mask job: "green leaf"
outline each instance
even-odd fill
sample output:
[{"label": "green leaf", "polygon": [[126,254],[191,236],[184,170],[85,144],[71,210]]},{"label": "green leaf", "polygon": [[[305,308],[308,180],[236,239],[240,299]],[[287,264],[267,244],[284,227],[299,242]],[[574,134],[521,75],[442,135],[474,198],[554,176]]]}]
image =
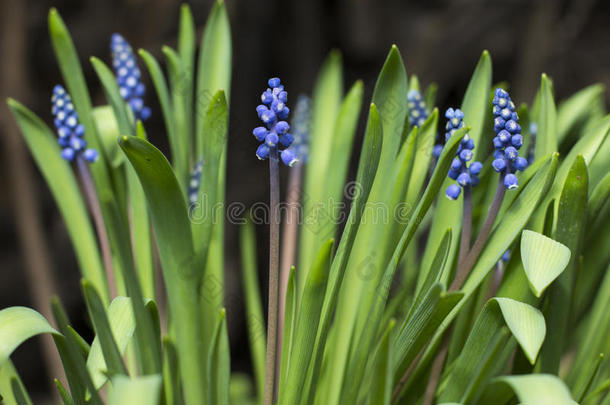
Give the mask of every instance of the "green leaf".
[{"label": "green leaf", "polygon": [[391,400],[392,390],[392,352],[390,344],[392,331],[396,323],[395,320],[391,320],[386,329],[381,339],[381,343],[375,357],[374,366],[374,374],[368,404],[373,405],[389,405]]},{"label": "green leaf", "polygon": [[[99,296],[89,282],[82,280],[82,287],[90,318],[93,324],[97,341],[103,355],[104,364],[88,364],[88,369],[96,373],[100,373],[100,371],[104,371],[111,376],[119,374],[123,375],[127,375],[127,371],[123,363],[121,354],[118,343],[115,339],[115,332],[112,328],[109,321],[104,307]],[[101,377],[97,376],[98,382]],[[135,322],[132,318],[132,324]],[[91,367],[98,366],[93,369]]]},{"label": "green leaf", "polygon": [[160,375],[150,375],[131,378],[121,375],[112,378],[112,388],[109,392],[108,397],[108,405],[127,405],[139,403],[144,404],[158,404],[160,399],[161,389],[161,384],[162,380]]},{"label": "green leaf", "polygon": [[218,0],[214,5],[208,18],[202,37],[198,63],[197,82],[197,92],[195,96],[196,134],[196,150],[201,151],[206,135],[204,128],[204,120],[208,110],[208,106],[214,96],[219,90],[223,90],[227,96],[227,105],[230,92],[230,86],[232,59],[231,35],[226,7],[222,0]]},{"label": "green leaf", "polygon": [[335,313],[335,308],[347,266],[349,254],[352,249],[363,214],[366,202],[369,196],[378,166],[382,143],[382,129],[376,106],[371,104],[356,180],[356,184],[360,185],[359,192],[355,195],[345,229],[332,264],[326,293],[324,299],[316,341],[308,373],[302,404],[307,404],[313,401],[314,387],[316,387],[332,319]]},{"label": "green leaf", "polygon": [[93,57],[90,60],[99,78],[105,93],[106,97],[114,112],[120,133],[123,134],[134,134],[134,126],[130,117],[128,107],[121,96],[115,75],[102,61],[97,58]]},{"label": "green leaf", "polygon": [[432,150],[434,145],[437,132],[438,120],[438,109],[434,109],[417,133],[415,149],[416,151],[412,166],[410,177],[408,181],[408,188],[405,200],[407,206],[414,206],[421,194],[429,170],[432,154]]},{"label": "green leaf", "polygon": [[576,405],[576,402],[572,399],[569,391],[563,382],[557,376],[546,374],[530,374],[532,375],[508,376],[500,377],[496,379],[496,383],[503,383],[508,385],[515,393],[523,405],[535,404],[538,405]]},{"label": "green leaf", "polygon": [[[266,347],[265,342],[266,338],[265,325],[265,320],[263,313],[261,297],[259,289],[258,280],[256,246],[256,241],[254,227],[250,219],[247,219],[245,224],[240,227],[240,240],[242,275],[242,286],[244,294],[245,306],[245,311],[253,370],[256,383],[258,399],[263,399],[264,390],[265,366]],[[286,321],[288,325],[291,321],[291,305],[287,297],[286,314]],[[291,340],[289,335],[284,334],[285,339]],[[283,349],[289,345],[284,341]],[[283,361],[285,356],[281,356]]]},{"label": "green leaf", "polygon": [[568,264],[571,253],[569,248],[562,244],[554,240],[536,232],[528,230],[524,230],[521,239],[521,256],[526,275],[533,293],[539,298],[544,291],[564,270]]},{"label": "green leaf", "polygon": [[7,360],[0,364],[0,403],[4,405],[32,405],[31,400],[11,360]]},{"label": "green leaf", "polygon": [[416,291],[414,303],[419,302],[423,295],[426,294],[433,284],[439,282],[443,273],[447,260],[452,237],[452,232],[450,228],[446,230],[446,231],[437,250],[434,260],[431,265],[430,269],[428,270],[426,278],[420,289]]},{"label": "green leaf", "polygon": [[506,344],[508,334],[504,327],[505,325],[521,346],[529,360],[533,364],[546,334],[546,329],[544,318],[538,309],[526,304],[507,298],[492,298],[485,306],[479,315],[457,360],[449,375],[448,380],[439,398],[439,402],[445,402],[458,401],[462,403],[471,403],[482,391],[484,384],[491,376],[492,367],[498,359],[502,349]]},{"label": "green leaf", "polygon": [[[309,141],[309,162],[305,167],[303,210],[304,225],[301,229],[299,245],[299,257],[297,279],[297,287],[301,293],[307,278],[307,273],[321,244],[327,237],[332,236],[333,228],[329,230],[322,228],[322,224],[331,225],[330,220],[324,217],[331,214],[323,211],[319,206],[327,206],[327,185],[320,186],[320,181],[326,178],[331,160],[335,157],[331,155],[333,144],[333,131],[341,106],[341,98],[343,94],[343,82],[341,54],[333,49],[326,58],[318,74],[313,93],[311,104],[311,117]],[[319,236],[320,232],[324,232],[323,237]]]},{"label": "green leaf", "polygon": [[291,350],[285,385],[280,388],[279,403],[289,405],[297,403],[302,396],[302,391],[307,371],[307,366],[310,362],[312,351],[314,347],[325,292],[331,263],[331,255],[335,240],[331,239],[323,244],[308,276],[298,311],[294,339]]},{"label": "green leaf", "polygon": [[567,267],[554,284],[550,287],[547,299],[547,308],[545,314],[549,327],[553,332],[545,342],[538,366],[543,372],[557,373],[559,369],[559,361],[568,340],[568,335],[571,331],[570,316],[573,297],[572,290],[577,279],[578,265],[584,232],[584,226],[586,219],[586,208],[588,188],[588,181],[587,168],[583,157],[579,155],[575,160],[566,178],[559,201],[557,224],[553,238],[567,247],[572,253]]},{"label": "green leaf", "polygon": [[182,396],[180,380],[180,376],[177,351],[171,340],[167,336],[163,340],[164,355],[163,378],[164,397],[166,405],[179,405],[184,403]]},{"label": "green leaf", "polygon": [[558,150],[558,143],[556,126],[557,124],[557,115],[554,100],[551,80],[543,73],[541,77],[540,96],[540,109],[538,119],[538,131],[536,136],[535,153],[535,159],[536,159]]},{"label": "green leaf", "polygon": [[229,352],[226,319],[226,311],[222,309],[218,317],[218,321],[209,350],[207,363],[208,389],[208,404],[229,405],[229,385],[230,375]]},{"label": "green leaf", "polygon": [[0,365],[7,361],[14,350],[26,340],[36,335],[44,333],[59,334],[48,322],[41,314],[29,308],[23,307],[10,307],[0,311]]},{"label": "green leaf", "polygon": [[164,278],[167,288],[172,321],[174,326],[186,401],[196,403],[205,403],[207,396],[201,383],[205,379],[205,373],[201,366],[205,354],[201,354],[200,339],[201,333],[197,291],[200,277],[195,270],[193,243],[185,200],[169,163],[160,151],[146,141],[135,137],[125,137],[120,138],[119,143],[135,170],[146,195],[159,250]]},{"label": "green leaf", "polygon": [[54,379],[55,384],[57,387],[61,397],[64,404],[65,405],[74,405],[74,402],[72,398],[66,389],[58,379]]},{"label": "green leaf", "polygon": [[571,132],[583,126],[586,122],[593,115],[592,108],[593,105],[603,104],[603,100],[604,86],[600,84],[594,84],[583,89],[577,92],[560,104],[557,111],[557,141],[561,144]]},{"label": "green leaf", "polygon": [[[286,377],[289,366],[290,355],[292,349],[296,327],[297,316],[296,313],[297,309],[296,284],[295,267],[292,266],[289,273],[286,291],[285,313],[284,318],[284,325],[281,356],[280,375],[280,387],[285,386]],[[259,392],[259,403],[264,397],[264,392]],[[263,387],[264,390],[264,363],[263,366]],[[264,324],[261,325],[263,335],[264,333]],[[315,359],[315,355],[311,358]]]},{"label": "green leaf", "polygon": [[116,141],[120,133],[118,123],[112,106],[108,105],[102,105],[94,108],[92,112],[96,126],[98,129],[102,143],[109,161],[110,169],[115,169],[120,167],[125,161],[124,156],[120,150]]},{"label": "green leaf", "polygon": [[182,4],[181,9],[178,36],[178,54],[180,58],[183,71],[178,87],[184,99],[184,130],[187,145],[193,145],[194,111],[193,107],[194,99],[195,51],[196,45],[195,34],[196,36],[194,21],[190,8],[188,4]]},{"label": "green leaf", "polygon": [[[132,338],[136,325],[130,298],[124,297],[116,297],[110,304],[107,311],[107,315],[110,329],[112,332],[112,339],[116,344],[119,353],[123,354]],[[87,368],[92,377],[96,389],[100,388],[104,385],[108,378],[106,370],[110,370],[109,369],[104,358],[100,337],[96,335],[92,343],[87,360]],[[110,336],[105,336],[106,341]]]},{"label": "green leaf", "polygon": [[31,111],[15,100],[9,99],[8,104],[19,126],[31,153],[46,181],[52,193],[64,221],[74,249],[83,277],[91,281],[95,287],[102,295],[104,302],[108,302],[109,295],[105,272],[95,236],[86,206],[81,195],[78,182],[69,163],[61,157],[61,149],[53,132]]},{"label": "green leaf", "polygon": [[587,204],[588,208],[588,215],[587,224],[593,224],[595,220],[598,216],[607,202],[610,198],[610,173],[607,173],[601,181],[597,185],[592,192]]}]

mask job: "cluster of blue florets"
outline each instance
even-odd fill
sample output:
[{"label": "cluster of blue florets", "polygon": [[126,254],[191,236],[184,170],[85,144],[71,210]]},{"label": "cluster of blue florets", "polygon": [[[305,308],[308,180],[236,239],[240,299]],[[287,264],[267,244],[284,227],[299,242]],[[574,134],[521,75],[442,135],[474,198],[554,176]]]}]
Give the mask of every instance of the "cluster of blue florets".
[{"label": "cluster of blue florets", "polygon": [[57,130],[59,144],[63,149],[60,156],[69,161],[72,161],[80,155],[89,162],[95,162],[99,154],[95,149],[86,149],[87,143],[83,138],[85,131],[84,126],[79,123],[78,115],[73,104],[70,96],[61,85],[56,85],[53,90],[52,100],[52,113],[54,117],[54,124]]},{"label": "cluster of blue florets", "polygon": [[127,102],[135,117],[138,120],[144,121],[150,117],[151,113],[150,108],[144,105],[143,99],[145,92],[145,87],[141,80],[141,73],[137,65],[131,46],[119,33],[112,34],[110,47],[112,55],[114,69],[121,96]]},{"label": "cluster of blue florets", "polygon": [[288,149],[292,150],[300,163],[306,163],[308,159],[309,151],[310,112],[310,99],[305,95],[299,95],[294,110],[292,122],[292,134],[294,139],[293,142]]},{"label": "cluster of blue florets", "polygon": [[[261,96],[262,104],[257,106],[256,110],[260,119],[266,125],[257,127],[253,130],[253,134],[259,142],[263,142],[258,148],[256,152],[257,157],[261,160],[265,160],[272,154],[276,154],[280,152],[281,159],[283,163],[289,166],[293,166],[298,160],[297,156],[293,150],[289,149],[294,140],[293,136],[289,132],[290,126],[285,120],[288,118],[290,110],[286,105],[287,99],[287,93],[281,83],[279,78],[272,78],[268,80],[269,87]],[[280,146],[288,149],[279,150]]]},{"label": "cluster of blue florets", "polygon": [[416,90],[410,90],[407,97],[408,104],[409,120],[411,127],[416,126],[421,127],[429,116],[429,113],[426,107],[425,101],[424,101],[420,92]]},{"label": "cluster of blue florets", "polygon": [[[453,160],[448,175],[451,179],[456,180],[457,184],[453,184],[448,187],[446,191],[446,196],[450,199],[454,200],[458,198],[461,192],[461,188],[471,186],[476,186],[479,182],[478,176],[482,168],[482,164],[477,161],[469,163],[473,158],[474,142],[466,133],[459,144],[457,151],[456,156]],[[450,137],[454,135],[456,131],[464,126],[463,120],[464,116],[463,112],[459,109],[449,108],[445,114],[447,121],[445,137],[445,141],[448,141]]]},{"label": "cluster of blue florets", "polygon": [[518,151],[523,144],[523,138],[521,134],[521,128],[519,124],[519,118],[515,110],[515,106],[507,92],[500,88],[496,88],[495,95],[493,102],[494,128],[496,135],[493,139],[495,150],[492,165],[493,169],[498,172],[504,174],[504,184],[507,189],[513,189],[518,187],[518,180],[514,173],[518,170],[522,171],[527,167],[528,163],[527,159],[518,155]]},{"label": "cluster of blue florets", "polygon": [[191,173],[190,179],[188,187],[188,196],[189,206],[191,206],[197,202],[198,196],[198,192],[200,187],[203,165],[203,160],[199,159],[196,163]]},{"label": "cluster of blue florets", "polygon": [[527,156],[528,164],[534,161],[535,155],[535,148],[536,138],[538,130],[538,126],[536,122],[531,122],[529,126],[530,138],[529,149],[528,147]]}]

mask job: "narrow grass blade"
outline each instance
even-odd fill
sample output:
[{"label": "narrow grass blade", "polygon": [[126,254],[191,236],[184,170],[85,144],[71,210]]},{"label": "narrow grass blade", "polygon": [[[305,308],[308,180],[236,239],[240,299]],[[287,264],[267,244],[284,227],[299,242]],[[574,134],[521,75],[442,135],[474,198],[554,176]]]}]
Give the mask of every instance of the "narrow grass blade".
[{"label": "narrow grass blade", "polygon": [[536,159],[558,150],[557,128],[557,114],[553,96],[553,92],[551,80],[544,74],[542,74],[541,81],[541,85],[539,90],[540,98],[540,109],[538,119],[538,131],[536,136],[535,155]]},{"label": "narrow grass blade", "polygon": [[208,393],[208,404],[229,405],[229,390],[230,370],[229,351],[226,318],[226,311],[222,309],[218,317],[218,322],[210,346],[207,363]]},{"label": "narrow grass blade", "polygon": [[375,356],[374,366],[374,371],[372,385],[368,400],[368,405],[390,405],[392,390],[392,376],[393,362],[391,346],[391,334],[396,323],[395,320],[391,320],[386,329],[385,333],[383,334],[379,348]]}]

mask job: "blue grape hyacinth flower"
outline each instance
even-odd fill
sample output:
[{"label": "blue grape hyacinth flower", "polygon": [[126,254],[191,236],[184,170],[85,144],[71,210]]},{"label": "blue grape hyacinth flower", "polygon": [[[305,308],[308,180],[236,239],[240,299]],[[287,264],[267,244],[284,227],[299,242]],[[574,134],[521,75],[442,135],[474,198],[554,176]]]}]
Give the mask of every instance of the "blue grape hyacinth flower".
[{"label": "blue grape hyacinth flower", "polygon": [[293,123],[292,128],[293,142],[288,149],[294,152],[298,160],[301,164],[307,162],[309,155],[309,143],[310,121],[310,99],[305,95],[299,95],[295,107],[292,121]]},{"label": "blue grape hyacinth flower", "polygon": [[[474,142],[467,133],[462,139],[456,153],[456,157],[453,160],[448,175],[451,179],[456,180],[457,184],[453,184],[448,187],[446,191],[446,195],[450,200],[455,200],[459,197],[462,188],[470,186],[476,186],[479,182],[478,176],[482,168],[482,164],[477,161],[470,163],[474,156],[473,151],[475,147]],[[464,116],[463,112],[459,109],[449,108],[445,114],[447,121],[445,139],[447,142],[450,137],[454,135],[456,131],[464,126],[463,120]]]},{"label": "blue grape hyacinth flower", "polygon": [[428,110],[420,92],[416,90],[412,90],[408,93],[407,97],[409,116],[409,122],[411,127],[416,126],[421,127],[429,116]]},{"label": "blue grape hyacinth flower", "polygon": [[203,165],[203,160],[200,158],[196,163],[191,173],[188,188],[188,195],[189,207],[197,203],[198,196],[198,192],[200,187]]},{"label": "blue grape hyacinth flower", "polygon": [[501,88],[497,88],[493,99],[494,129],[497,136],[493,138],[494,148],[494,160],[492,164],[493,169],[498,172],[504,174],[504,186],[508,189],[513,189],[518,187],[518,180],[514,172],[525,170],[528,164],[527,159],[519,156],[518,151],[523,144],[523,138],[521,134],[521,127],[519,124],[519,118],[515,110],[515,106],[507,92]]},{"label": "blue grape hyacinth flower", "polygon": [[[259,117],[265,125],[257,127],[253,130],[253,134],[258,141],[262,142],[255,153],[260,160],[265,160],[272,154],[279,154],[283,163],[288,166],[293,166],[298,160],[294,150],[288,148],[292,145],[294,138],[289,132],[290,126],[285,120],[288,118],[290,111],[286,105],[287,99],[287,93],[281,83],[279,78],[272,78],[268,80],[269,89],[268,87],[261,96],[262,103],[256,109]],[[280,151],[280,147],[286,148]]]},{"label": "blue grape hyacinth flower", "polygon": [[116,33],[112,35],[110,47],[112,56],[112,62],[121,96],[128,104],[134,115],[137,120],[145,121],[150,117],[151,113],[150,108],[144,105],[143,99],[145,92],[145,86],[141,81],[141,73],[137,65],[135,57],[132,48],[120,34]]},{"label": "blue grape hyacinth flower", "polygon": [[53,90],[52,100],[52,113],[54,117],[54,124],[57,131],[59,144],[62,148],[61,156],[68,161],[72,161],[80,155],[87,161],[91,163],[95,162],[99,156],[96,150],[86,148],[87,144],[83,137],[85,132],[84,126],[80,124],[78,116],[71,98],[62,85],[56,85]]}]

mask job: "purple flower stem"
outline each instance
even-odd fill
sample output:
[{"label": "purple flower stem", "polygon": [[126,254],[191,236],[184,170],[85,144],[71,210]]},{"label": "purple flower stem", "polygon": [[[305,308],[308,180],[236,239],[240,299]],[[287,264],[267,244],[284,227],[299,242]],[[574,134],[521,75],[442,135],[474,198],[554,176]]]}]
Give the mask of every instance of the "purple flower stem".
[{"label": "purple flower stem", "polygon": [[269,158],[270,180],[270,237],[269,260],[269,290],[268,313],[267,336],[266,363],[266,371],[264,395],[264,405],[272,405],[276,394],[276,367],[277,345],[278,311],[279,281],[279,234],[280,222],[279,201],[280,193],[279,176],[278,153],[277,146],[270,151]]},{"label": "purple flower stem", "polygon": [[109,294],[111,299],[117,295],[112,258],[107,232],[103,218],[100,205],[95,188],[87,162],[80,156],[76,156],[76,163],[82,186],[89,206],[90,212],[93,218],[97,233],[107,278]]}]

